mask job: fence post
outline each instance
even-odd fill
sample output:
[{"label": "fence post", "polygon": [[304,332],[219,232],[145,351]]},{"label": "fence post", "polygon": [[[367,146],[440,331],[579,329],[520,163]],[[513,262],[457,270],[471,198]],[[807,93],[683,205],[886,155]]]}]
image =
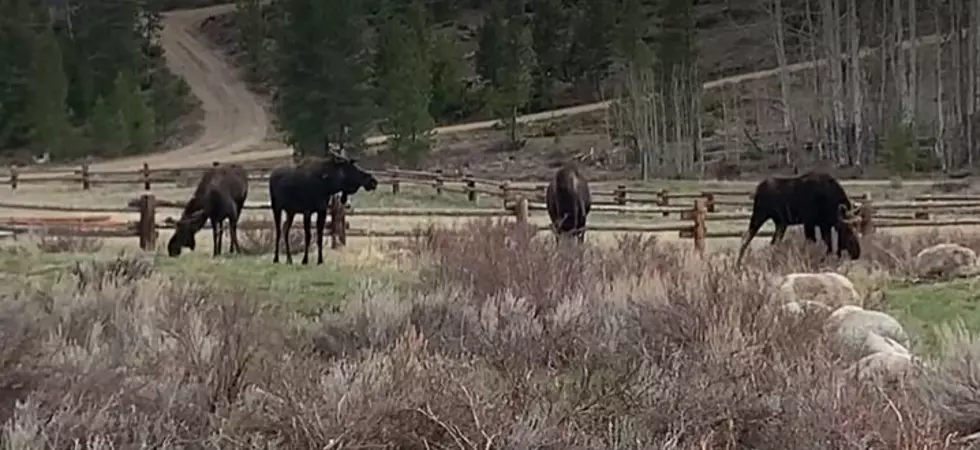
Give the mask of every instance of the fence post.
[{"label": "fence post", "polygon": [[156,204],[155,197],[151,194],[144,194],[140,197],[139,210],[140,214],[138,234],[140,248],[145,251],[153,251],[156,246],[156,240],[157,234],[155,224],[155,210]]},{"label": "fence post", "polygon": [[860,224],[859,228],[861,235],[866,235],[872,233],[874,230],[873,217],[875,208],[870,193],[865,193],[866,199],[862,204],[859,211],[860,217]]},{"label": "fence post", "polygon": [[616,187],[614,194],[614,198],[617,205],[627,205],[627,189],[625,184],[621,184]]},{"label": "fence post", "polygon": [[525,225],[528,223],[529,209],[529,203],[527,197],[521,196],[517,201],[514,207],[514,210],[516,221],[519,224]]},{"label": "fence post", "polygon": [[[667,189],[662,189],[658,194],[658,205],[664,207],[669,206],[669,193]],[[668,217],[670,212],[663,212],[662,215],[664,217]]]},{"label": "fence post", "polygon": [[476,202],[477,199],[476,184],[471,174],[467,173],[464,173],[465,188],[467,192],[467,197],[470,202]]},{"label": "fence post", "polygon": [[212,167],[218,167],[220,163],[218,162],[220,161],[213,161],[212,163]]},{"label": "fence post", "polygon": [[705,252],[706,242],[706,210],[705,201],[702,199],[696,199],[695,202],[693,214],[693,234],[695,250],[701,255],[703,256]]},{"label": "fence post", "polygon": [[90,168],[88,163],[83,163],[81,169],[81,178],[83,190],[89,190],[91,186],[90,181]]},{"label": "fence post", "polygon": [[331,249],[337,249],[346,245],[346,221],[345,217],[346,209],[341,200],[341,193],[336,193],[329,200],[330,217],[331,225],[330,223],[331,245]]},{"label": "fence post", "polygon": [[391,181],[392,185],[392,195],[396,195],[400,192],[399,174],[398,167],[396,166],[391,170],[392,177]]},{"label": "fence post", "polygon": [[443,169],[436,169],[435,182],[434,186],[436,190],[436,195],[443,195],[443,186],[444,182],[443,177]]},{"label": "fence post", "polygon": [[151,191],[150,171],[148,163],[144,162],[143,164],[142,173],[144,186],[144,190]]},{"label": "fence post", "polygon": [[715,194],[708,192],[703,192],[702,194],[705,199],[706,203],[706,212],[716,212],[715,205]]},{"label": "fence post", "polygon": [[506,209],[508,200],[510,195],[510,186],[509,181],[504,180],[500,186],[503,203]]},{"label": "fence post", "polygon": [[10,167],[10,181],[11,189],[16,190],[18,186],[18,182],[19,176],[17,166],[12,164]]}]

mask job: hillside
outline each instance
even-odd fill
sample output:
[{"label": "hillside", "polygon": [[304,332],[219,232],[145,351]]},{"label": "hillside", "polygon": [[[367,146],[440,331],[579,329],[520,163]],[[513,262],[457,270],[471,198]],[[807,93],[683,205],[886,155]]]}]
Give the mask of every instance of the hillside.
[{"label": "hillside", "polygon": [[[505,151],[500,142],[506,134],[502,130],[454,136],[439,136],[434,143],[437,151],[422,160],[420,165],[455,170],[466,168],[478,174],[506,176],[515,179],[541,178],[560,162],[572,157],[589,162],[591,176],[598,179],[636,177],[635,163],[627,163],[621,144],[610,141],[608,131],[609,123],[604,110],[596,113],[562,120],[562,122],[521,129],[521,135],[528,140],[520,152]],[[755,172],[792,171],[777,150],[786,144],[782,136],[771,134],[781,126],[773,103],[780,93],[774,76],[743,83],[734,89],[708,91],[703,101],[705,160],[716,161],[724,155],[747,154],[736,158],[744,176]],[[695,7],[696,45],[701,78],[707,81],[776,67],[777,63],[771,36],[773,23],[769,14],[756,2],[736,0],[728,2],[706,2]],[[462,9],[455,19],[441,23],[436,29],[437,34],[451,37],[459,50],[459,56],[464,62],[462,77],[470,82],[476,79],[475,54],[478,48],[477,32],[487,13],[481,9]],[[243,51],[233,12],[206,18],[201,25],[201,31],[229,61],[241,63]],[[794,107],[808,115],[802,122],[810,121],[812,127],[815,96],[806,72],[792,79]],[[564,86],[547,107],[555,108],[593,102],[601,99],[596,94]],[[798,39],[787,39],[787,56],[791,64],[811,57]],[[923,102],[935,101],[928,73],[923,72],[919,94]],[[456,123],[491,118],[484,110],[476,109],[451,121],[439,121]],[[917,26],[920,33],[932,32],[933,25],[924,13]],[[261,83],[251,83],[252,90],[268,98],[268,88]],[[777,151],[769,156],[754,152],[756,145]],[[390,165],[384,155],[379,155],[374,164]],[[549,108],[531,106],[521,112],[534,112]],[[752,144],[742,136],[748,133],[755,135]],[[929,51],[922,51],[919,58],[928,58]],[[608,96],[611,90],[608,82],[603,85]],[[930,67],[925,60],[922,67]]]}]

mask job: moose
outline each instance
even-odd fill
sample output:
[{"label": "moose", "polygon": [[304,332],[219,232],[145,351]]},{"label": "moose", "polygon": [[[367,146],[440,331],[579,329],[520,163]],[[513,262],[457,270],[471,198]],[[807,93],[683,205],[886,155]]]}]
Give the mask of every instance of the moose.
[{"label": "moose", "polygon": [[831,230],[836,229],[838,237],[837,257],[846,250],[852,259],[859,259],[861,250],[860,242],[852,226],[852,222],[856,209],[837,180],[825,172],[810,171],[794,177],[770,177],[760,182],[755,188],[752,212],[747,230],[743,237],[736,262],[739,266],[743,256],[751,241],[765,222],[772,219],[776,228],[770,244],[778,243],[783,237],[788,226],[803,224],[806,239],[812,242],[816,242],[816,229],[819,228],[828,253],[832,253]]},{"label": "moose", "polygon": [[362,187],[367,191],[374,191],[378,183],[375,177],[358,166],[355,159],[344,156],[328,150],[326,157],[315,156],[305,157],[295,163],[276,167],[269,175],[269,189],[275,232],[275,251],[273,262],[279,263],[280,239],[285,234],[285,253],[287,265],[292,263],[291,251],[288,238],[295,214],[302,213],[304,230],[304,254],[301,264],[308,265],[309,257],[311,218],[312,213],[316,213],[317,264],[323,264],[322,241],[329,199],[335,194],[342,193],[342,203],[346,203],[347,196],[355,193]]},{"label": "moose", "polygon": [[240,252],[237,234],[237,227],[248,192],[248,174],[241,165],[229,164],[210,168],[202,175],[192,196],[185,206],[180,218],[176,223],[174,233],[168,243],[168,254],[172,257],[179,256],[183,247],[195,250],[194,234],[202,228],[208,219],[211,223],[214,243],[213,256],[220,255],[223,230],[222,222],[227,219],[229,226],[230,241],[229,252]]},{"label": "moose", "polygon": [[546,199],[547,209],[557,241],[562,235],[569,235],[576,238],[580,242],[584,241],[586,225],[586,220],[591,208],[591,196],[588,182],[579,172],[575,165],[570,163],[564,165],[556,171],[546,189]]}]

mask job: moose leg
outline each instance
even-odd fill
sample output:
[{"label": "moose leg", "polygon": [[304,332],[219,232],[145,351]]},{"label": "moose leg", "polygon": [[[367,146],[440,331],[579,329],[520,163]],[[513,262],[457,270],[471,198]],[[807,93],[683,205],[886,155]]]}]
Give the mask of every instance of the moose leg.
[{"label": "moose leg", "polygon": [[736,266],[739,266],[743,256],[751,241],[756,235],[761,227],[769,218],[762,214],[754,212],[753,211],[747,231],[744,233],[736,261]]},{"label": "moose leg", "polygon": [[770,242],[770,245],[773,245],[777,243],[782,240],[785,234],[787,227],[787,225],[783,223],[776,223],[775,230]]},{"label": "moose leg", "polygon": [[816,225],[809,223],[804,223],[803,225],[805,238],[809,241],[816,242]]},{"label": "moose leg", "polygon": [[229,251],[232,253],[240,253],[240,249],[237,234],[237,230],[239,215],[236,211],[228,220],[229,224],[230,240],[230,247]]},{"label": "moose leg", "polygon": [[820,227],[821,237],[824,242],[827,249],[827,254],[831,254],[833,252],[832,237],[831,235],[832,227],[831,225],[821,225]]},{"label": "moose leg", "polygon": [[316,238],[318,247],[317,250],[317,265],[323,264],[323,237],[324,229],[326,221],[327,212],[328,211],[324,210],[317,211],[316,230]]},{"label": "moose leg", "polygon": [[213,256],[217,256],[220,255],[221,235],[221,221],[214,218],[210,219],[212,229],[213,247]]},{"label": "moose leg", "polygon": [[286,264],[292,264],[291,250],[290,245],[290,230],[293,223],[295,212],[286,212],[285,220],[283,224],[283,234],[284,244],[286,256]]},{"label": "moose leg", "polygon": [[302,265],[307,265],[309,261],[308,255],[311,238],[311,212],[304,212],[303,215],[304,239],[305,239],[304,251],[304,255],[302,261]]},{"label": "moose leg", "polygon": [[279,260],[279,254],[281,235],[281,216],[282,210],[278,208],[273,208],[273,220],[275,229],[274,233],[275,237],[275,250],[273,262],[278,264]]}]

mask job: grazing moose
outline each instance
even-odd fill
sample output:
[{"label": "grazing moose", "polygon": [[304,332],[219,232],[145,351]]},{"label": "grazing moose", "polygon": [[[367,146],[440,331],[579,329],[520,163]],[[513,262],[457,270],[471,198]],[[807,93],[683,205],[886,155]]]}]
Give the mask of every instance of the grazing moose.
[{"label": "grazing moose", "polygon": [[[347,195],[355,193],[361,186],[367,191],[373,191],[378,183],[374,176],[358,167],[354,159],[329,152],[327,157],[308,157],[294,164],[278,167],[270,173],[269,188],[275,231],[275,252],[273,263],[279,263],[280,236],[286,236],[285,243],[286,262],[291,264],[292,260],[288,237],[295,214],[302,212],[305,237],[302,264],[308,264],[308,256],[310,243],[311,213],[317,213],[316,234],[318,251],[317,264],[323,264],[322,241],[329,198],[338,192],[343,193],[343,201],[346,202]],[[285,211],[285,221],[281,219]]]},{"label": "grazing moose", "polygon": [[580,242],[584,241],[587,216],[591,208],[591,196],[589,187],[587,182],[574,165],[566,164],[556,171],[546,190],[546,201],[548,213],[557,239],[562,235],[570,235],[574,237]]},{"label": "grazing moose", "polygon": [[776,177],[768,178],[759,183],[755,189],[752,212],[748,228],[743,238],[735,265],[739,265],[746,249],[763,224],[770,219],[774,221],[776,229],[771,241],[772,245],[783,239],[787,226],[802,224],[807,241],[816,241],[816,228],[820,229],[822,238],[826,245],[828,254],[832,253],[831,230],[836,229],[838,236],[838,258],[845,249],[853,260],[860,257],[860,242],[851,224],[855,209],[839,182],[827,173],[810,171],[794,177]]},{"label": "grazing moose", "polygon": [[218,256],[221,252],[221,240],[223,232],[222,222],[227,218],[229,225],[230,242],[229,251],[236,252],[240,250],[237,234],[237,226],[248,192],[248,174],[239,164],[228,164],[214,167],[205,172],[199,182],[194,193],[186,205],[180,218],[176,224],[174,233],[168,244],[168,253],[172,258],[179,255],[183,246],[195,250],[195,233],[201,229],[207,220],[211,221],[214,245],[213,255]]}]

